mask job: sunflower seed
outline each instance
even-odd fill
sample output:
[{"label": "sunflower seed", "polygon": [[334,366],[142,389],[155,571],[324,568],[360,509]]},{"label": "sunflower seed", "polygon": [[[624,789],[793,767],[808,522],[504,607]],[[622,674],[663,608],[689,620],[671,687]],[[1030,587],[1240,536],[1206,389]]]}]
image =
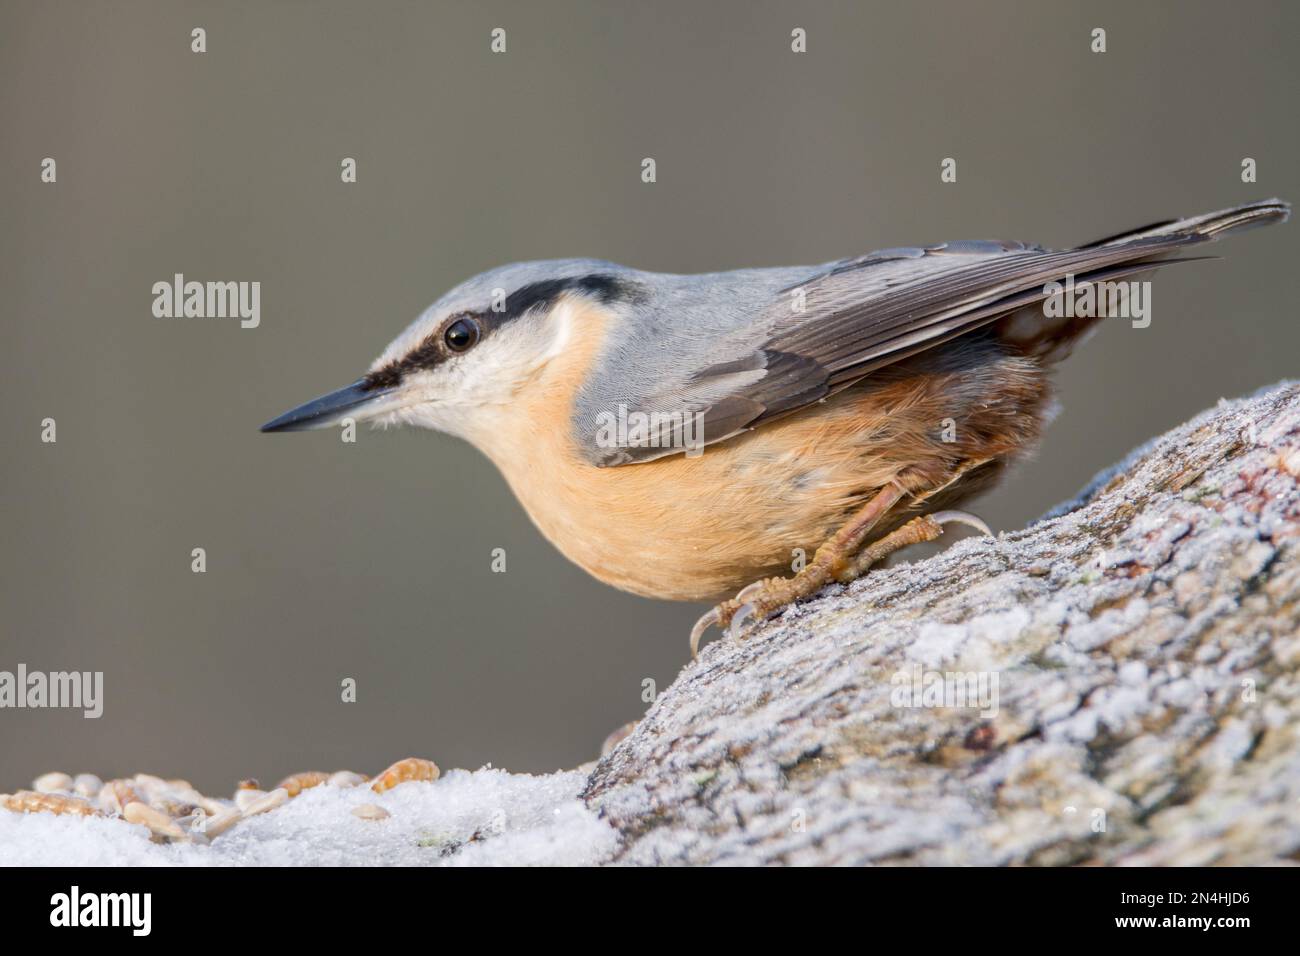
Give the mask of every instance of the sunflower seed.
[{"label": "sunflower seed", "polygon": [[70,792],[73,788],[73,780],[68,774],[59,772],[51,772],[38,777],[33,783],[32,789],[39,793]]},{"label": "sunflower seed", "polygon": [[245,811],[253,804],[266,796],[266,792],[258,789],[239,789],[235,795],[235,804],[241,811]]},{"label": "sunflower seed", "polygon": [[211,840],[219,836],[243,818],[243,814],[238,809],[231,809],[222,814],[208,818],[202,827],[202,832]]},{"label": "sunflower seed", "polygon": [[242,808],[244,816],[248,817],[267,812],[286,803],[289,798],[288,791],[284,788],[276,788],[250,803]]},{"label": "sunflower seed", "polygon": [[146,826],[155,834],[177,840],[185,838],[185,833],[173,820],[160,810],[139,801],[134,801],[126,805],[123,810],[123,818],[128,822]]},{"label": "sunflower seed", "polygon": [[103,787],[103,780],[96,775],[83,773],[76,776],[73,781],[73,791],[82,797],[91,798],[96,798]]},{"label": "sunflower seed", "polygon": [[330,785],[342,788],[349,788],[354,787],[366,782],[369,778],[362,774],[355,773],[350,771],[338,771],[329,777],[328,782]]}]

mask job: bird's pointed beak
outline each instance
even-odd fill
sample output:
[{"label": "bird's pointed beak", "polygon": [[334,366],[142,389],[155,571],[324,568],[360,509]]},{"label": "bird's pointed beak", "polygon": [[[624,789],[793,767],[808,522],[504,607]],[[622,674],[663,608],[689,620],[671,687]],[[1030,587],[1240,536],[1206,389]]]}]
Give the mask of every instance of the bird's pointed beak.
[{"label": "bird's pointed beak", "polygon": [[325,427],[338,423],[344,419],[351,418],[359,422],[376,416],[392,407],[391,399],[397,388],[367,388],[365,379],[361,379],[349,385],[294,408],[261,426],[260,431],[265,432],[298,431]]}]

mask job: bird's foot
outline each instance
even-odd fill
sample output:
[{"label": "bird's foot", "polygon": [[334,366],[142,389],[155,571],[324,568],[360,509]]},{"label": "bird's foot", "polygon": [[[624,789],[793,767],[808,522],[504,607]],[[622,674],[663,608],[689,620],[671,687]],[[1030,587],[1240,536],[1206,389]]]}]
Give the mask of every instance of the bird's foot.
[{"label": "bird's foot", "polygon": [[847,584],[864,574],[871,566],[894,552],[910,545],[935,540],[943,533],[943,526],[952,523],[966,524],[986,535],[993,535],[986,523],[974,515],[959,511],[944,511],[915,518],[854,554],[832,541],[818,549],[812,561],[793,577],[764,579],[748,585],[733,598],[719,604],[699,619],[691,630],[690,641],[692,657],[697,657],[700,639],[710,627],[716,626],[723,630],[734,640],[739,641],[747,625],[764,621],[789,605],[812,596],[832,581]]}]

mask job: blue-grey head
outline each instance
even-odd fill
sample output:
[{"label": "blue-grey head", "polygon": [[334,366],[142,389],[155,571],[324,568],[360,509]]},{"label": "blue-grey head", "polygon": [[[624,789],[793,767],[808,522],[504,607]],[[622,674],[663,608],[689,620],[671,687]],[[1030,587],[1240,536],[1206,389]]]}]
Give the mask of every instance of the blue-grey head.
[{"label": "blue-grey head", "polygon": [[545,365],[569,346],[576,331],[564,306],[591,303],[615,309],[643,294],[633,270],[600,260],[572,259],[507,264],[462,282],[429,307],[384,349],[365,375],[350,384],[297,407],[262,426],[262,431],[290,431],[324,427],[346,421],[419,425],[469,437],[479,413],[511,403]]}]

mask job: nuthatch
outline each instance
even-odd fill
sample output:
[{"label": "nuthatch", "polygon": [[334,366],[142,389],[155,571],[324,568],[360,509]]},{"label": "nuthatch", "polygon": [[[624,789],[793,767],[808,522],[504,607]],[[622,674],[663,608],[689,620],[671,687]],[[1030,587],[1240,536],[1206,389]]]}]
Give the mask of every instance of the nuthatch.
[{"label": "nuthatch", "polygon": [[[511,264],[472,278],[438,300],[389,345],[363,378],[266,423],[262,431],[298,430],[351,420],[420,425],[465,438],[493,460],[539,529],[566,556],[604,582],[646,596],[683,600],[719,599],[754,581],[699,620],[690,638],[693,652],[707,626],[739,629],[831,583],[851,581],[898,547],[939,536],[945,522],[963,520],[988,532],[978,518],[946,509],[989,487],[1010,462],[1033,446],[1049,416],[1049,368],[1111,308],[1061,302],[1067,291],[1102,292],[1220,234],[1289,218],[1288,203],[1270,199],[1192,218],[1163,222],[1062,252],[1016,242],[970,241],[885,250],[820,266],[754,269],[688,276],[648,273],[593,259]],[[791,558],[815,548],[813,557],[790,578]]]}]

